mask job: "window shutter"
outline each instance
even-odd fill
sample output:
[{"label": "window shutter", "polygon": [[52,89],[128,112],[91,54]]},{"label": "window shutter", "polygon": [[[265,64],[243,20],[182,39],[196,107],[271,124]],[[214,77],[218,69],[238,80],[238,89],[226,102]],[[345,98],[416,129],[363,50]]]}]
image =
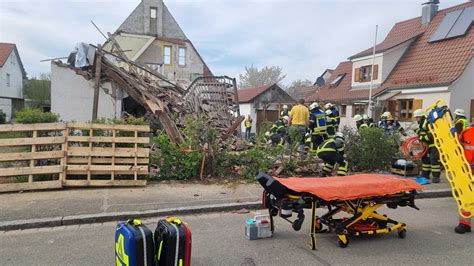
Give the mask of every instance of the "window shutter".
[{"label": "window shutter", "polygon": [[423,101],[422,99],[414,99],[413,110],[422,109]]},{"label": "window shutter", "polygon": [[373,80],[377,80],[378,78],[378,65],[374,65],[374,75]]},{"label": "window shutter", "polygon": [[393,116],[397,116],[398,112],[398,107],[397,107],[398,105],[396,100],[392,100],[388,101],[388,110]]},{"label": "window shutter", "polygon": [[360,68],[357,68],[355,69],[354,82],[359,82],[360,80],[359,81],[360,73]]}]

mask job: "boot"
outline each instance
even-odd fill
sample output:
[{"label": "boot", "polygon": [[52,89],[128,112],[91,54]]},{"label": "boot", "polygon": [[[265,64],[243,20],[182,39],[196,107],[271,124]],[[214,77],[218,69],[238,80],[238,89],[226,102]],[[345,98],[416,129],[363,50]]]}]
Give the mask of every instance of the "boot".
[{"label": "boot", "polygon": [[467,232],[471,232],[471,227],[467,225],[460,223],[461,224],[457,224],[459,225],[455,227],[455,232],[459,234],[463,234]]}]

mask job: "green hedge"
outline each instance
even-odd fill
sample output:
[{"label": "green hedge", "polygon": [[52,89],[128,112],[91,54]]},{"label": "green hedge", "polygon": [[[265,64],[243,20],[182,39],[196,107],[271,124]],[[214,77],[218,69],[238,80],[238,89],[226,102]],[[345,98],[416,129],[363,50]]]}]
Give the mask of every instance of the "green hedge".
[{"label": "green hedge", "polygon": [[37,109],[21,109],[23,110],[16,111],[15,114],[16,122],[19,123],[25,124],[42,123],[51,123],[58,122],[59,120],[59,115],[57,114],[46,112],[41,111],[43,110]]}]

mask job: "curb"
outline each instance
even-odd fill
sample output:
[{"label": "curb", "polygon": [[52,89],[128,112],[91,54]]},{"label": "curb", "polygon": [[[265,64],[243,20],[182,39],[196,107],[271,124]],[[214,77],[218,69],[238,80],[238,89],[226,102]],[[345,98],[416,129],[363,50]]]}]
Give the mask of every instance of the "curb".
[{"label": "curb", "polygon": [[[25,229],[51,227],[97,223],[125,220],[132,218],[139,218],[160,217],[172,215],[176,215],[195,214],[217,212],[229,211],[233,211],[241,209],[256,209],[261,208],[261,201],[255,202],[231,203],[207,205],[188,207],[168,208],[164,209],[143,211],[106,213],[78,215],[59,217],[36,219],[17,220],[11,221],[0,222],[0,231],[21,230]],[[437,198],[452,197],[452,192],[448,189],[437,189],[418,193],[416,199],[422,199]]]}]

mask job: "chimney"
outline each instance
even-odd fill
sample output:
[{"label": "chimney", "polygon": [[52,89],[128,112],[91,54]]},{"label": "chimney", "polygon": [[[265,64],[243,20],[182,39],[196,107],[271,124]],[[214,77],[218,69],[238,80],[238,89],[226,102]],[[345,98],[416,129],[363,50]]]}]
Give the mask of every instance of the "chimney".
[{"label": "chimney", "polygon": [[430,23],[436,14],[438,10],[438,8],[439,0],[431,0],[427,2],[422,4],[422,14],[421,21],[422,25],[426,25]]}]

